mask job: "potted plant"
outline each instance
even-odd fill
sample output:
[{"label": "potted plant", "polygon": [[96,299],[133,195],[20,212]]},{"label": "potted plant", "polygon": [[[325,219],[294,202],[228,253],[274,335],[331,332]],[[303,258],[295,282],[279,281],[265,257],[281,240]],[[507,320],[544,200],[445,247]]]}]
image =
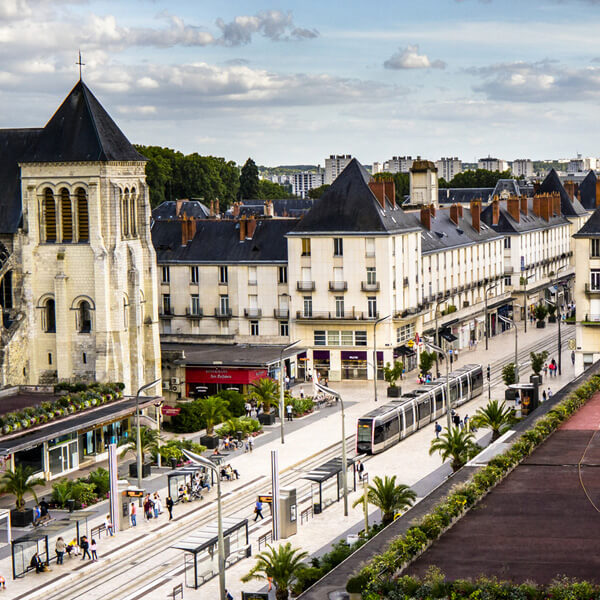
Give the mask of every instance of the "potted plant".
[{"label": "potted plant", "polygon": [[251,396],[263,410],[262,414],[258,415],[259,422],[264,425],[272,425],[275,421],[275,414],[271,412],[271,405],[278,403],[279,393],[279,386],[277,382],[269,378],[263,378],[251,384]]},{"label": "potted plant", "polygon": [[540,378],[539,380],[541,383],[542,379],[541,372],[546,361],[548,357],[548,352],[544,350],[544,351],[538,353],[534,352],[530,353],[531,366],[533,373],[530,377],[530,381],[533,382],[532,378],[536,376]]},{"label": "potted plant", "polygon": [[5,472],[0,480],[0,492],[10,494],[15,496],[15,509],[11,510],[11,523],[13,527],[25,527],[31,523],[33,519],[33,509],[25,507],[25,495],[31,493],[36,503],[38,502],[34,488],[45,484],[43,478],[32,478],[34,471],[33,467],[17,464],[14,471],[8,470]]},{"label": "potted plant", "polygon": [[435,352],[428,352],[424,350],[420,354],[419,363],[419,367],[422,374],[425,375],[431,372],[432,367],[435,362],[436,355]]},{"label": "potted plant", "polygon": [[[142,478],[147,477],[151,475],[151,462],[145,462],[145,456],[156,452],[160,436],[158,431],[141,425],[140,432],[142,467]],[[137,429],[134,427],[130,438],[121,454],[122,459],[130,452],[137,457]],[[137,460],[129,465],[129,471],[130,477],[137,477]]]},{"label": "potted plant", "polygon": [[347,582],[346,587],[346,591],[348,592],[350,599],[348,600],[360,600],[362,596],[362,592],[366,587],[368,582],[368,578],[364,575],[359,574],[350,578]]},{"label": "potted plant", "polygon": [[556,310],[556,305],[552,304],[551,304],[547,306],[548,319],[550,323],[555,323],[557,319],[556,314],[555,316]]},{"label": "potted plant", "polygon": [[[509,386],[516,383],[516,373],[515,364],[511,362],[505,365],[502,370],[502,378],[506,386]],[[511,388],[507,388],[505,391],[505,400],[515,400],[515,390]]]},{"label": "potted plant", "polygon": [[402,362],[394,361],[393,368],[388,361],[383,369],[384,379],[389,385],[387,389],[387,397],[400,397],[402,394],[402,388],[397,386],[396,385],[397,380],[402,378],[402,374],[404,366]]},{"label": "potted plant", "polygon": [[545,328],[545,318],[548,312],[547,307],[543,304],[539,304],[535,307],[534,314],[537,320],[536,327],[539,328]]},{"label": "potted plant", "polygon": [[200,414],[206,425],[206,434],[200,438],[200,443],[208,448],[213,448],[218,447],[219,441],[219,437],[215,435],[214,430],[215,426],[229,417],[228,406],[228,402],[219,396],[208,396],[210,397],[198,399],[196,402],[198,406]]}]

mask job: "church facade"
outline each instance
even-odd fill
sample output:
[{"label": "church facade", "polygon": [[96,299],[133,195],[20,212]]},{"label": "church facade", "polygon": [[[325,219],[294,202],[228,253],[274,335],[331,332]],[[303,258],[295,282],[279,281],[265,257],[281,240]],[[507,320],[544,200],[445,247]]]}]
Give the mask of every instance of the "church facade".
[{"label": "church facade", "polygon": [[150,236],[150,208],[144,158],[138,153],[81,79],[46,125],[39,129],[0,129],[0,303],[2,307],[2,326],[0,330],[0,386],[50,384],[63,381],[123,381],[126,394],[133,394],[142,385],[160,377],[160,350],[158,329],[156,259]]}]

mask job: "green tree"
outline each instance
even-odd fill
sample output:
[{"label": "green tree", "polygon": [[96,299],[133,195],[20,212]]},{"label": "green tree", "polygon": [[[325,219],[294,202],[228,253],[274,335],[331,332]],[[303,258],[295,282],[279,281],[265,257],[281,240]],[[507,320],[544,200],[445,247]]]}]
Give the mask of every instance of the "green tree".
[{"label": "green tree", "polygon": [[410,175],[407,173],[394,173],[384,172],[373,175],[376,181],[387,180],[393,180],[395,184],[395,193],[396,197],[395,199],[397,204],[402,204],[405,198],[410,192]]},{"label": "green tree", "polygon": [[251,392],[250,396],[260,405],[262,405],[264,413],[269,413],[271,409],[271,404],[276,404],[279,398],[279,385],[275,380],[268,378],[263,378],[251,384]]},{"label": "green tree", "polygon": [[328,184],[324,184],[316,188],[311,189],[308,193],[308,197],[312,199],[318,199],[329,189],[330,185]]},{"label": "green tree", "polygon": [[255,199],[259,197],[259,184],[258,169],[254,161],[249,157],[241,170],[240,179],[240,184],[238,193],[238,197],[240,200],[249,199]]},{"label": "green tree", "polygon": [[442,179],[438,179],[438,187],[442,188],[446,187],[453,188],[475,188],[479,187],[486,188],[493,188],[499,179],[510,179],[514,178],[510,170],[501,172],[497,171],[491,171],[483,169],[469,170],[456,174],[448,183]]},{"label": "green tree", "polygon": [[308,553],[297,548],[293,548],[290,541],[275,548],[269,545],[266,550],[256,556],[257,561],[255,565],[242,579],[244,583],[255,579],[258,580],[272,581],[276,588],[276,600],[287,600],[289,596],[289,590],[295,581],[299,573],[308,566],[302,562],[308,555]]},{"label": "green tree", "polygon": [[245,398],[238,390],[220,390],[217,395],[227,403],[228,412],[234,417],[240,417],[246,415],[245,406]]},{"label": "green tree", "polygon": [[514,411],[506,406],[504,400],[501,404],[498,400],[492,400],[484,407],[480,407],[472,417],[470,421],[475,427],[491,429],[492,435],[492,443],[510,428],[514,421]]},{"label": "green tree", "polygon": [[24,498],[27,493],[31,493],[37,504],[38,500],[34,488],[44,485],[45,481],[41,478],[32,478],[34,471],[33,467],[20,464],[16,464],[14,471],[6,470],[0,479],[0,492],[10,494],[15,496],[15,504],[18,511],[25,511],[25,500]]},{"label": "green tree", "polygon": [[476,444],[473,432],[455,427],[451,427],[450,429],[446,428],[440,437],[432,440],[429,451],[430,455],[439,452],[443,461],[451,459],[451,466],[454,473],[461,468],[472,458],[480,452],[481,448]]},{"label": "green tree", "polygon": [[535,306],[534,312],[535,316],[538,321],[543,321],[546,317],[548,313],[548,310],[544,304],[541,303]]},{"label": "green tree", "polygon": [[435,362],[436,356],[435,352],[428,352],[424,349],[420,354],[419,363],[419,367],[421,371],[424,375],[430,372]]},{"label": "green tree", "polygon": [[403,363],[398,361],[394,361],[393,368],[388,361],[383,369],[384,379],[389,385],[391,387],[396,387],[397,380],[402,378],[403,367],[404,369]]},{"label": "green tree", "polygon": [[512,385],[512,384],[516,383],[516,371],[515,364],[511,362],[505,365],[502,369],[502,378],[506,386]]},{"label": "green tree", "polygon": [[201,414],[206,426],[206,434],[211,436],[214,432],[214,427],[229,417],[228,403],[219,396],[214,395],[206,398],[202,398],[195,401],[198,405]]},{"label": "green tree", "polygon": [[87,478],[89,483],[94,485],[97,493],[100,497],[104,498],[109,491],[110,485],[109,472],[105,469],[101,467],[91,472]]},{"label": "green tree", "polygon": [[[396,484],[396,475],[391,477],[385,476],[384,480],[378,476],[374,476],[372,485],[369,485],[367,491],[367,502],[372,505],[380,509],[382,514],[382,523],[386,525],[393,521],[395,513],[403,510],[411,506],[416,498],[416,494],[409,486],[402,484]],[[354,508],[364,502],[364,494],[353,503]]]},{"label": "green tree", "polygon": [[548,351],[544,351],[537,353],[532,351],[530,354],[531,366],[534,374],[539,375],[543,368],[545,362],[549,355]]},{"label": "green tree", "polygon": [[[144,426],[140,426],[140,442],[142,461],[143,462],[146,455],[151,454],[156,452],[161,438],[157,430]],[[132,427],[132,433],[121,454],[121,457],[125,457],[129,452],[137,456],[137,427]]]},{"label": "green tree", "polygon": [[270,199],[295,198],[296,196],[290,192],[290,190],[286,187],[266,179],[261,179],[259,182],[257,199]]}]

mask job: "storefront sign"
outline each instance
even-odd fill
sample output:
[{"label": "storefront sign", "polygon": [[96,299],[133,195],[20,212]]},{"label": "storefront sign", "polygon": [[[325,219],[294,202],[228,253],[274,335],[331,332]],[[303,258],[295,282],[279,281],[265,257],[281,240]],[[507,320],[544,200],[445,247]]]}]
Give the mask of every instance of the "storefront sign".
[{"label": "storefront sign", "polygon": [[272,495],[259,495],[258,497],[258,501],[262,503],[266,503],[271,504],[273,500],[272,497]]},{"label": "storefront sign", "polygon": [[367,353],[363,351],[341,351],[341,360],[360,360],[367,361]]},{"label": "storefront sign", "polygon": [[186,367],[186,383],[191,384],[197,383],[248,384],[268,376],[267,369],[244,369],[222,368],[217,367],[211,368]]},{"label": "storefront sign", "polygon": [[177,416],[181,412],[181,408],[180,407],[176,407],[165,405],[163,405],[161,411],[162,415],[167,416]]}]

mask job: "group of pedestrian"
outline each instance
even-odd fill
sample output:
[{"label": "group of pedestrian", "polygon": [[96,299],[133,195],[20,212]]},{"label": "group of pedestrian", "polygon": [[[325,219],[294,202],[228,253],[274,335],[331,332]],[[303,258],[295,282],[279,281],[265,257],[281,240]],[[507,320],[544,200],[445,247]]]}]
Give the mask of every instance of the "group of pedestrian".
[{"label": "group of pedestrian", "polygon": [[[65,552],[71,558],[82,553],[82,558],[83,562],[87,558],[93,562],[98,562],[97,547],[97,543],[95,539],[88,540],[87,536],[83,535],[78,542],[76,537],[67,544],[63,537],[59,537],[56,542],[55,549],[57,560],[57,565],[63,565]],[[42,572],[44,565],[36,552],[31,561],[31,566],[36,568],[36,572]]]},{"label": "group of pedestrian", "polygon": [[558,367],[555,359],[553,358],[547,366],[547,371],[548,371],[551,378],[556,376]]},{"label": "group of pedestrian", "polygon": [[550,387],[548,387],[547,390],[543,390],[542,395],[542,402],[546,402],[548,400],[552,397],[553,393]]},{"label": "group of pedestrian", "polygon": [[43,497],[42,500],[34,507],[33,518],[33,525],[37,526],[51,519],[49,512],[49,505]]},{"label": "group of pedestrian", "polygon": [[220,475],[222,480],[226,479],[228,481],[235,479],[239,479],[240,477],[238,470],[232,467],[230,463],[220,468]]},{"label": "group of pedestrian", "polygon": [[144,513],[145,520],[149,521],[153,518],[157,519],[162,512],[162,503],[158,491],[153,494],[148,493],[145,498],[143,503]]}]

